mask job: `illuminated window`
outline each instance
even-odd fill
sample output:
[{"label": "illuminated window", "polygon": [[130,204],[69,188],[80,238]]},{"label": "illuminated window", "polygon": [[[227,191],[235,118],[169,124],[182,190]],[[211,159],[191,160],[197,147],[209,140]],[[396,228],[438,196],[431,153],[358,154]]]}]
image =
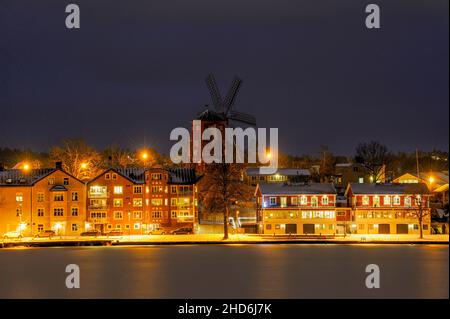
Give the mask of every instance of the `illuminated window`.
[{"label": "illuminated window", "polygon": [[106,175],[105,173],[105,178],[106,180],[110,180],[110,175],[108,172]]},{"label": "illuminated window", "polygon": [[171,193],[173,194],[177,193],[177,187],[175,186],[171,186]]},{"label": "illuminated window", "polygon": [[298,205],[298,198],[296,197],[291,197],[291,204],[294,205]]},{"label": "illuminated window", "polygon": [[158,211],[154,211],[156,212],[152,212],[152,218],[162,218],[162,212]]},{"label": "illuminated window", "polygon": [[177,218],[177,212],[176,211],[172,211],[171,214],[171,218]]},{"label": "illuminated window", "polygon": [[106,197],[107,195],[107,187],[105,186],[90,186],[89,191],[89,196],[92,197]]},{"label": "illuminated window", "polygon": [[119,198],[115,198],[113,201],[113,206],[116,207],[122,207],[123,205],[123,199]]},{"label": "illuminated window", "polygon": [[328,196],[322,196],[321,200],[322,204],[323,205],[327,205],[329,204],[329,200]]},{"label": "illuminated window", "polygon": [[317,207],[318,205],[318,198],[316,196],[312,196],[314,197],[311,197],[311,206],[313,207]]},{"label": "illuminated window", "polygon": [[365,205],[369,205],[369,197],[366,195],[362,197],[362,204]]},{"label": "illuminated window", "polygon": [[114,214],[114,219],[119,220],[123,219],[123,212],[121,211],[115,211]]},{"label": "illuminated window", "polygon": [[112,180],[117,180],[117,175],[118,174],[114,173],[112,175]]},{"label": "illuminated window", "polygon": [[391,203],[391,197],[387,195],[385,197],[384,195],[383,201],[384,205],[390,205]]},{"label": "illuminated window", "polygon": [[302,195],[300,199],[300,204],[303,205],[307,205],[307,197],[304,195]]},{"label": "illuminated window", "polygon": [[373,206],[375,207],[379,207],[380,205],[380,200],[379,196],[374,196],[373,199]]},{"label": "illuminated window", "polygon": [[142,194],[142,186],[134,186],[133,191],[134,194]]},{"label": "illuminated window", "polygon": [[57,202],[61,201],[64,201],[64,195],[59,193],[55,194],[54,195],[54,201],[59,201]]},{"label": "illuminated window", "polygon": [[134,226],[135,231],[136,230],[140,229],[140,223],[134,223],[133,228]]},{"label": "illuminated window", "polygon": [[151,202],[151,204],[155,206],[159,206],[162,205],[162,199],[152,199]]},{"label": "illuminated window", "polygon": [[285,197],[281,197],[280,200],[280,206],[282,207],[286,207],[287,205],[287,198]]},{"label": "illuminated window", "polygon": [[276,205],[276,197],[270,197],[269,201],[270,199],[270,205]]},{"label": "illuminated window", "polygon": [[141,207],[143,205],[143,201],[142,198],[134,198],[133,201],[133,206],[137,207]]},{"label": "illuminated window", "polygon": [[415,205],[417,206],[421,206],[422,202],[422,200],[421,195],[416,195],[415,200]]},{"label": "illuminated window", "polygon": [[16,193],[16,202],[23,202],[23,194],[21,193]]},{"label": "illuminated window", "polygon": [[394,196],[393,200],[393,204],[396,205],[400,205],[400,196],[396,195],[397,196]]},{"label": "illuminated window", "polygon": [[407,196],[408,197],[405,197],[404,201],[404,205],[407,207],[411,207],[411,197]]},{"label": "illuminated window", "polygon": [[176,198],[172,198],[171,200],[171,204],[172,206],[176,206],[177,204],[177,199]]},{"label": "illuminated window", "polygon": [[114,186],[114,194],[123,194],[123,186]]},{"label": "illuminated window", "polygon": [[78,192],[72,192],[72,201],[78,201]]}]

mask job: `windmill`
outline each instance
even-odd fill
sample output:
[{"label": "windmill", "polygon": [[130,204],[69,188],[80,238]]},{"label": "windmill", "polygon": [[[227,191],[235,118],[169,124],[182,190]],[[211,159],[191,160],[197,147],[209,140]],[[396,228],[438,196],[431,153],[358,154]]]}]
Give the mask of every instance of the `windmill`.
[{"label": "windmill", "polygon": [[211,72],[206,79],[206,83],[210,93],[212,101],[213,109],[208,109],[202,112],[198,115],[198,119],[225,121],[226,125],[230,127],[241,127],[256,126],[256,120],[254,116],[245,113],[239,112],[233,109],[237,94],[242,84],[242,80],[236,76],[233,80],[227,94],[223,100],[213,74]]}]

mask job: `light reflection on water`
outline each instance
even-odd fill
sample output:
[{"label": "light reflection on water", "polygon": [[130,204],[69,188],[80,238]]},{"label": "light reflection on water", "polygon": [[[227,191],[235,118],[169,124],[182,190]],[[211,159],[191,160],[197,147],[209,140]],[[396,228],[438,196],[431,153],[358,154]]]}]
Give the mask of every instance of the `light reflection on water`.
[{"label": "light reflection on water", "polygon": [[[102,247],[7,249],[0,249],[0,298],[7,298],[448,298],[449,279],[448,274],[448,246],[434,245],[294,245],[290,244],[282,245],[261,244],[257,245],[210,245]],[[381,289],[367,289],[364,284],[366,275],[365,266],[372,263],[379,264],[381,271]],[[72,263],[79,265],[81,270],[81,288],[69,290],[65,286],[65,266]]]}]

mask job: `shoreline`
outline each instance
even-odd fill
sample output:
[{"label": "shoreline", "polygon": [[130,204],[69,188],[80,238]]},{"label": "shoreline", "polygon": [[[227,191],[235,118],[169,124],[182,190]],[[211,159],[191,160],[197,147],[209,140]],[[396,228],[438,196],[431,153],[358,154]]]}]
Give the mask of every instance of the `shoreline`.
[{"label": "shoreline", "polygon": [[286,237],[286,238],[252,235],[231,235],[228,240],[223,240],[221,234],[209,235],[165,236],[156,236],[152,238],[134,237],[128,238],[66,238],[46,240],[28,240],[0,242],[0,248],[29,247],[60,247],[115,246],[145,246],[184,245],[255,245],[274,244],[278,245],[289,244],[302,244],[307,245],[314,244],[353,245],[359,244],[366,245],[449,245],[448,235],[444,236],[434,237],[435,235],[428,236],[429,238],[419,239],[414,236],[410,238],[392,235],[390,236],[351,236],[336,238],[308,238],[302,237],[298,238]]}]

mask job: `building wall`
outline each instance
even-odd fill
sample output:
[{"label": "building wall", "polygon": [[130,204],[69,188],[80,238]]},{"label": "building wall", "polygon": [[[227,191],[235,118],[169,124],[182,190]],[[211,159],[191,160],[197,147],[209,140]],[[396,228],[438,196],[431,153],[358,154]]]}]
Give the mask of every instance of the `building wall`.
[{"label": "building wall", "polygon": [[[19,226],[20,224],[24,225],[29,223],[31,219],[31,186],[0,186],[0,234],[3,234],[7,232],[19,230]],[[26,235],[27,230],[23,228],[23,231]]]}]

